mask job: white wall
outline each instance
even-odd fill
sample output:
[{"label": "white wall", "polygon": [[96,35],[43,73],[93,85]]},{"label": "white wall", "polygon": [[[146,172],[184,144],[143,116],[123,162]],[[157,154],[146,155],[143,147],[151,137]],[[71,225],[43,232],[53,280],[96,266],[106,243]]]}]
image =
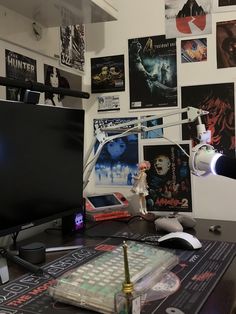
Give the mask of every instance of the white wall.
[{"label": "white wall", "polygon": [[[87,62],[86,75],[84,79],[84,86],[83,90],[90,92],[90,58],[94,57],[124,54],[125,58],[126,80],[126,88],[125,92],[116,93],[120,95],[121,111],[116,115],[121,117],[134,115],[138,116],[143,115],[143,112],[129,112],[129,93],[128,70],[128,39],[137,37],[141,37],[165,34],[164,13],[164,0],[114,0],[114,5],[118,10],[118,21],[86,25],[87,49]],[[193,209],[195,217],[215,219],[236,220],[236,211],[234,197],[236,182],[227,178],[212,176],[205,178],[193,177]],[[236,76],[235,72],[235,68],[216,70],[216,34],[215,30],[216,21],[229,20],[236,19],[236,12],[227,12],[223,13],[213,14],[213,31],[211,35],[206,35],[208,42],[208,61],[194,64],[180,64],[180,40],[177,38],[178,72],[178,85],[179,91],[181,86],[229,82],[234,81]],[[93,135],[93,118],[114,117],[114,114],[106,113],[97,113],[97,94],[92,94],[90,99],[83,101],[87,113],[86,128],[86,139],[85,143],[87,147]],[[85,193],[99,193],[116,191],[118,189],[126,195],[129,199],[133,201],[129,188],[96,188],[92,177]],[[170,138],[180,140],[180,127],[170,128],[168,135]],[[148,114],[155,114],[156,112],[148,111]]]}]

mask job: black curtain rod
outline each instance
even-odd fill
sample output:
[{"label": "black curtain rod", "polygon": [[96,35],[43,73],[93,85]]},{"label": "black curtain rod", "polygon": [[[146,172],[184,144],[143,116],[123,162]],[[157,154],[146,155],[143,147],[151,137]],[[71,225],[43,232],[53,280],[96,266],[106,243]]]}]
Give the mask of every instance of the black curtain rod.
[{"label": "black curtain rod", "polygon": [[44,92],[48,92],[54,94],[59,94],[65,96],[69,96],[88,99],[90,96],[90,94],[85,92],[74,90],[67,88],[57,88],[47,85],[29,80],[25,81],[19,80],[3,77],[0,76],[0,85],[5,86],[15,87],[33,91]]}]

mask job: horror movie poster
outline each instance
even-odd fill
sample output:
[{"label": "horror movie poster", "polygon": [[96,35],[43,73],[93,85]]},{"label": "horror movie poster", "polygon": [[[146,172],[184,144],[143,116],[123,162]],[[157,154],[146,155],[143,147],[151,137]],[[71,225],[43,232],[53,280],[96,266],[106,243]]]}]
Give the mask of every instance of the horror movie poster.
[{"label": "horror movie poster", "polygon": [[165,14],[166,34],[166,38],[175,38],[187,36],[208,34],[212,32],[211,13],[211,0],[165,0]]},{"label": "horror movie poster", "polygon": [[217,52],[217,68],[222,68],[235,67],[236,65],[236,19],[231,21],[217,22],[216,25],[216,32]]},{"label": "horror movie poster", "polygon": [[[6,73],[6,77],[23,81],[31,80],[32,81],[37,81],[37,73],[36,60],[32,59],[28,57],[9,50],[5,50]],[[9,100],[17,101],[21,100],[22,92],[23,91],[19,88],[13,87],[6,87],[6,99]]]},{"label": "horror movie poster", "polygon": [[114,56],[111,56],[95,58],[91,58],[91,93],[101,93],[121,91],[125,91],[125,83],[124,60],[124,55],[118,55]]},{"label": "horror movie poster", "polygon": [[84,72],[85,59],[85,28],[83,24],[76,24],[78,25],[73,25],[60,27],[60,37],[61,41],[60,48],[60,60],[61,64],[78,70],[82,72]]},{"label": "horror movie poster", "polygon": [[[143,154],[144,160],[148,160],[152,166],[147,172],[147,181],[149,189],[149,195],[146,197],[147,209],[151,211],[192,212],[191,180],[190,171],[188,164],[188,157],[177,145],[169,144],[159,145],[143,145]],[[180,143],[185,152],[189,155],[189,143]]]},{"label": "horror movie poster", "polygon": [[[222,84],[217,84],[193,86],[182,87],[181,91],[182,97],[182,107],[184,108],[189,106],[208,111],[210,114],[202,116],[201,120],[205,125],[207,130],[211,130],[211,143],[218,152],[223,153],[231,157],[235,157],[235,115],[234,92],[234,83],[220,83]],[[182,139],[187,140],[192,139],[193,145],[197,144],[196,140],[197,135],[196,130],[196,123],[190,123],[182,126]]]},{"label": "horror movie poster", "polygon": [[177,74],[176,51],[176,40],[174,39],[167,40],[164,35],[159,36],[148,37],[129,39],[128,43],[129,55],[129,72],[130,94],[130,109],[141,109],[173,107],[177,106]]}]

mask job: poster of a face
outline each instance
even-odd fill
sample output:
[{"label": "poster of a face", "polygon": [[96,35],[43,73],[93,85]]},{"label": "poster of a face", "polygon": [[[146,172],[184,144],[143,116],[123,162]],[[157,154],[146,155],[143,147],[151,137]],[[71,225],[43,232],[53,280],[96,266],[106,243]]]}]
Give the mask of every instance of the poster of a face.
[{"label": "poster of a face", "polygon": [[95,58],[91,58],[91,93],[103,93],[121,91],[125,91],[125,83],[124,60],[124,55],[118,55],[114,56],[111,56]]},{"label": "poster of a face", "polygon": [[196,62],[207,61],[207,38],[200,38],[198,39],[193,39],[185,40],[181,40],[181,59],[182,63]]},{"label": "poster of a face", "polygon": [[[69,88],[74,90],[81,91],[81,87],[82,85],[80,76],[64,71],[54,66],[45,64],[44,67],[44,79],[45,84],[57,88]],[[45,104],[53,106],[65,107],[69,107],[80,108],[82,103],[81,98],[79,98],[58,94],[54,94],[46,91],[45,96]]]},{"label": "poster of a face", "polygon": [[82,72],[84,72],[85,58],[85,28],[83,24],[76,24],[78,25],[73,25],[60,27],[60,60],[61,64],[67,66],[71,68],[77,69]]},{"label": "poster of a face", "polygon": [[[98,185],[131,186],[133,183],[133,176],[137,173],[138,155],[138,134],[131,134],[126,136],[117,138],[113,140],[109,141],[104,145],[96,163],[95,167],[96,183]],[[110,118],[106,119],[94,119],[94,128],[95,130],[99,128],[111,125],[123,123],[136,119],[137,118]],[[95,154],[99,145],[98,140],[95,146]],[[113,135],[118,133],[108,133],[108,138]]]},{"label": "poster of a face", "polygon": [[[37,81],[37,73],[36,60],[32,59],[28,57],[15,52],[9,50],[5,50],[6,77],[23,81],[31,80],[32,81]],[[14,87],[6,87],[6,99],[9,100],[19,101],[22,95],[21,96],[22,92],[21,89]]]},{"label": "poster of a face", "polygon": [[217,68],[222,68],[235,67],[236,65],[236,19],[231,21],[217,22],[216,25],[216,32],[217,52]]},{"label": "poster of a face", "polygon": [[165,18],[166,38],[175,38],[187,36],[208,34],[212,32],[211,13],[211,0],[165,0]]},{"label": "poster of a face", "polygon": [[130,94],[130,109],[146,109],[172,107],[177,106],[177,73],[176,50],[176,40],[174,39],[166,40],[165,35],[148,37],[129,39],[128,41],[129,57],[129,72]]},{"label": "poster of a face", "polygon": [[[214,84],[194,86],[186,86],[181,88],[182,102],[182,108],[185,108],[189,106],[208,111],[210,114],[202,116],[201,120],[205,125],[207,130],[211,130],[211,143],[218,152],[223,153],[231,157],[235,157],[235,114],[234,91],[234,83],[223,83],[219,84]],[[193,139],[193,146],[198,143],[194,140],[197,136],[195,123],[190,123],[182,126],[182,138],[185,140]]]},{"label": "poster of a face", "polygon": [[[168,144],[155,145],[143,145],[143,158],[151,163],[151,169],[147,173],[147,180],[149,188],[149,194],[146,198],[147,207],[149,211],[155,211],[188,212],[192,211],[191,181],[190,174],[190,170],[188,164],[188,156],[176,145]],[[189,154],[189,143],[180,143],[182,148]]]}]

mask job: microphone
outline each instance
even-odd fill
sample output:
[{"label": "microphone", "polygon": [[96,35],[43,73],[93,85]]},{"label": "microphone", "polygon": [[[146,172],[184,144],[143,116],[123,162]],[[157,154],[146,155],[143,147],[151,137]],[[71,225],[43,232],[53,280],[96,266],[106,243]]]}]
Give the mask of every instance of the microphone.
[{"label": "microphone", "polygon": [[88,99],[90,97],[89,93],[84,92],[70,89],[68,88],[56,88],[51,86],[36,82],[30,81],[32,80],[25,81],[19,80],[3,77],[0,76],[0,85],[5,86],[15,87],[33,91],[44,92],[48,92],[54,94],[59,94],[65,96],[70,96],[80,98],[84,98]]},{"label": "microphone", "polygon": [[205,144],[199,144],[192,148],[192,151],[190,155],[189,161],[189,165],[191,170],[194,175],[199,176],[205,176],[211,173],[217,175],[225,176],[232,179],[236,179],[236,159],[231,158],[217,152],[215,150],[213,146],[203,143]]},{"label": "microphone", "polygon": [[232,179],[236,179],[236,159],[234,159],[224,155],[220,155],[222,156],[219,156],[215,163],[215,167],[214,168],[215,174],[227,177]]}]

